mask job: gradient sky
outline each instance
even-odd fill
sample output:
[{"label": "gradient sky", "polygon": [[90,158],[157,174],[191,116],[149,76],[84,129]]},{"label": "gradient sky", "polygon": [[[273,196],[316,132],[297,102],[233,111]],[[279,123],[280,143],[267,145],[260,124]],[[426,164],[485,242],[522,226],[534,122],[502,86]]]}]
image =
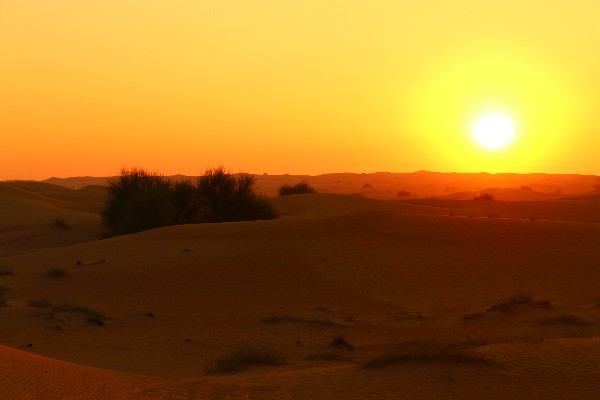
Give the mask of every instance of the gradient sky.
[{"label": "gradient sky", "polygon": [[[236,0],[0,0],[0,179],[43,179],[51,176],[114,175],[123,166],[138,166],[168,174],[200,174],[205,168],[222,165],[231,170],[255,173],[410,172],[422,169],[447,172],[531,172],[600,174],[599,142],[600,122],[600,3],[596,0],[450,0],[336,0]],[[503,151],[487,151],[473,143],[470,127],[477,116],[498,111],[514,119],[518,138]]]}]

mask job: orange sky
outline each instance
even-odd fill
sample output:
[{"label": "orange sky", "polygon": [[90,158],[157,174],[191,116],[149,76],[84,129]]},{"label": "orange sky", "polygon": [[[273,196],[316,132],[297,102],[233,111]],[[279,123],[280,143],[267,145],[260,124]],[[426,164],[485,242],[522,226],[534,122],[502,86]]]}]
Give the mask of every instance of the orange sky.
[{"label": "orange sky", "polygon": [[[600,4],[595,0],[452,0],[359,0],[236,0],[53,0],[0,0],[0,179],[42,179],[52,176],[113,175],[123,166],[135,165],[166,173],[198,174],[208,167],[223,165],[233,171],[315,174],[333,172],[414,171],[600,173],[598,146],[600,91]],[[487,112],[502,112],[514,120],[518,138],[503,151],[486,151],[474,143],[469,130],[475,118]]]}]

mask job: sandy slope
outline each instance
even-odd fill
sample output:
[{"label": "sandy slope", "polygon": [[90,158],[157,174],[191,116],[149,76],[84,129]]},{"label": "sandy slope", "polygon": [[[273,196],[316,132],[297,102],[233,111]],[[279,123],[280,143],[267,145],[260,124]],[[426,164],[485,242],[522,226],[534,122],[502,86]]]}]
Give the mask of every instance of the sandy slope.
[{"label": "sandy slope", "polygon": [[[22,398],[56,398],[51,393],[93,398],[95,387],[125,398],[399,398],[595,398],[600,386],[598,376],[600,361],[600,313],[599,224],[565,221],[449,216],[447,206],[384,202],[339,195],[299,195],[276,200],[282,218],[271,221],[176,226],[109,239],[3,257],[0,264],[12,267],[16,274],[0,277],[0,284],[7,287],[8,306],[0,309],[4,328],[0,333],[0,343],[20,350],[0,348],[0,362],[14,372],[0,386],[0,395]],[[361,363],[394,348],[400,342],[417,339],[471,343],[471,352],[488,354],[495,364],[464,363],[456,360],[410,361],[383,368],[363,369]],[[278,352],[285,364],[277,367],[250,367],[235,375],[207,376],[204,367],[244,343],[263,346]],[[529,292],[537,300],[549,300],[549,308],[523,304],[508,312],[485,311],[517,294]],[[73,305],[106,313],[105,326],[99,326],[84,312],[73,312]],[[340,335],[356,347],[355,351],[330,349],[328,342]],[[582,317],[587,324],[568,322],[542,323],[550,318],[567,314]],[[293,316],[305,322],[264,323],[268,316]],[[49,390],[44,395],[21,392],[22,382]],[[64,269],[69,275],[58,279],[44,276],[52,268]],[[314,361],[330,352],[337,354],[338,361]],[[23,349],[51,359],[24,354]]]},{"label": "sandy slope", "polygon": [[95,213],[99,203],[104,201],[103,191],[72,191],[61,187],[34,182],[0,182],[0,257],[42,248],[63,246],[98,239],[102,233],[99,215]]}]

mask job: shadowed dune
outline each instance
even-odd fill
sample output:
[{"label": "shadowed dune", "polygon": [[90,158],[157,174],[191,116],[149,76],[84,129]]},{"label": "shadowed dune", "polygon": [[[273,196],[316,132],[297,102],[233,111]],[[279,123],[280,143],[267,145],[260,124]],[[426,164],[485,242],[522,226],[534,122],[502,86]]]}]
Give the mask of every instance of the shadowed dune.
[{"label": "shadowed dune", "polygon": [[0,182],[0,257],[42,248],[64,246],[98,239],[101,235],[100,219],[99,215],[93,212],[104,199],[104,191],[90,192],[83,192],[67,190],[62,187],[35,182]]}]

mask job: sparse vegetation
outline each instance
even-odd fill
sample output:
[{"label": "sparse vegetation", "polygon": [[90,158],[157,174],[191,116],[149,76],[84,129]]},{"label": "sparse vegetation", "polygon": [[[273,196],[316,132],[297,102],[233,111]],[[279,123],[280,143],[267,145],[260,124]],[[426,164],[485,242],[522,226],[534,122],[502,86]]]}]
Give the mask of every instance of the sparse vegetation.
[{"label": "sparse vegetation", "polygon": [[68,276],[68,272],[64,269],[60,268],[54,268],[50,270],[43,276],[54,278],[64,277]]},{"label": "sparse vegetation", "polygon": [[291,195],[295,194],[314,193],[316,192],[314,188],[310,186],[307,182],[301,182],[294,185],[284,185],[280,187],[278,192],[280,197],[281,196]]},{"label": "sparse vegetation", "polygon": [[490,193],[482,193],[477,196],[473,198],[473,200],[480,201],[480,200],[487,201],[491,201],[495,199],[494,195]]},{"label": "sparse vegetation", "polygon": [[254,192],[254,177],[248,174],[229,174],[222,168],[208,170],[199,179],[195,186],[189,179],[173,183],[164,176],[137,168],[122,170],[120,176],[109,181],[107,203],[102,214],[103,222],[111,236],[137,232],[160,227],[183,223],[220,222],[248,220],[270,219],[275,217],[274,209],[268,199]]},{"label": "sparse vegetation", "polygon": [[409,191],[403,190],[399,190],[397,193],[397,197],[410,197],[411,193]]},{"label": "sparse vegetation", "polygon": [[280,355],[275,351],[267,348],[245,345],[243,345],[229,354],[215,360],[204,369],[207,374],[229,374],[238,372],[248,365],[259,365],[274,366],[281,365],[282,363]]},{"label": "sparse vegetation", "polygon": [[171,183],[164,177],[155,173],[151,173],[138,168],[122,169],[119,177],[109,180],[108,187],[108,199],[104,210],[102,214],[103,222],[112,235],[118,235],[136,232],[168,225],[174,224],[176,211],[171,199]]},{"label": "sparse vegetation", "polygon": [[379,368],[410,361],[420,361],[425,362],[440,361],[462,363],[469,363],[490,364],[495,362],[488,355],[479,353],[473,351],[473,345],[469,343],[441,343],[430,341],[424,341],[418,340],[405,342],[401,344],[395,349],[385,352],[363,363],[363,368]]},{"label": "sparse vegetation", "polygon": [[65,230],[71,230],[72,228],[73,227],[69,224],[67,222],[64,218],[60,217],[56,217],[54,221],[54,225],[59,228]]},{"label": "sparse vegetation", "polygon": [[585,320],[578,316],[569,314],[565,314],[558,316],[544,319],[539,322],[543,325],[577,325],[582,326],[591,324],[590,322]]},{"label": "sparse vegetation", "polygon": [[59,305],[52,307],[53,311],[57,312],[61,312],[77,314],[82,314],[86,316],[88,320],[92,319],[94,320],[98,320],[102,321],[108,319],[104,313],[86,307],[74,305],[67,303],[63,303]]},{"label": "sparse vegetation", "polygon": [[279,316],[273,315],[265,318],[260,322],[265,323],[275,324],[282,323],[296,323],[313,324],[327,327],[338,326],[343,326],[339,323],[328,319],[302,318],[302,317],[289,316],[287,315]]},{"label": "sparse vegetation", "polygon": [[522,307],[526,307],[544,309],[551,310],[552,306],[549,300],[535,300],[530,293],[523,293],[521,294],[517,294],[512,297],[506,301],[501,303],[496,303],[486,310],[489,312],[498,312],[511,313],[515,312]]},{"label": "sparse vegetation", "polygon": [[63,313],[80,314],[85,315],[86,321],[95,323],[99,325],[104,325],[103,321],[107,320],[109,318],[103,313],[86,307],[74,305],[67,303],[63,303],[59,305],[54,305],[49,301],[45,299],[33,299],[26,304],[30,307],[45,309],[50,309],[49,319],[53,319],[57,313]]},{"label": "sparse vegetation", "polygon": [[228,173],[222,168],[218,168],[211,170],[207,170],[203,176],[199,178],[198,186],[200,195],[205,198],[208,205],[208,222],[224,222],[258,220],[271,219],[275,217],[274,209],[268,199],[253,192],[255,181],[254,177],[248,174],[239,174],[235,175]]},{"label": "sparse vegetation", "polygon": [[8,291],[8,289],[6,286],[0,285],[0,307],[3,307],[8,305],[7,302],[7,300],[5,296]]},{"label": "sparse vegetation", "polygon": [[38,308],[50,308],[52,305],[48,300],[44,299],[36,299],[29,301],[27,304],[28,306]]},{"label": "sparse vegetation", "polygon": [[342,336],[337,336],[339,337],[334,338],[329,345],[329,347],[336,348],[336,349],[353,350],[355,349],[355,347],[345,340]]},{"label": "sparse vegetation", "polygon": [[462,320],[466,322],[476,320],[481,318],[486,314],[482,312],[476,312],[474,313],[468,313],[462,316],[461,319]]}]

